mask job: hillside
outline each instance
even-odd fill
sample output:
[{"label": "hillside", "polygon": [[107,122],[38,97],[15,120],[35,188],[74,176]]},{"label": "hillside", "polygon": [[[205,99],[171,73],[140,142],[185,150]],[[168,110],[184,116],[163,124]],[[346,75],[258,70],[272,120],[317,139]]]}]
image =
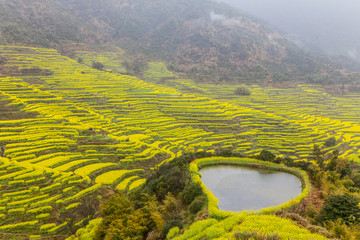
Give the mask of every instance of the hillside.
[{"label": "hillside", "polygon": [[[7,59],[2,63],[3,75],[0,79],[1,116],[0,127],[0,144],[3,148],[0,170],[0,181],[2,193],[0,199],[0,236],[11,235],[25,240],[29,235],[58,236],[61,240],[87,223],[87,217],[97,217],[98,201],[96,196],[108,196],[113,190],[128,191],[142,185],[153,168],[187,152],[197,152],[218,153],[224,150],[251,156],[267,149],[281,157],[287,155],[297,161],[306,162],[312,158],[312,147],[314,143],[325,143],[330,135],[336,138],[335,146],[322,149],[329,154],[336,146],[340,151],[340,156],[359,161],[357,156],[359,151],[358,137],[360,133],[357,114],[359,94],[350,92],[342,97],[334,97],[328,94],[319,86],[302,85],[292,89],[263,88],[253,85],[251,96],[239,96],[232,94],[237,86],[231,85],[217,86],[209,84],[196,85],[193,81],[175,78],[157,63],[153,63],[147,74],[148,78],[158,77],[169,78],[166,82],[174,87],[146,83],[132,76],[116,74],[95,70],[63,56],[51,49],[2,46],[0,52]],[[255,223],[254,230],[264,224],[260,221]],[[268,222],[272,229],[277,229],[276,224]]]},{"label": "hillside", "polygon": [[[360,88],[352,82],[356,75],[307,55],[263,23],[247,14],[208,0],[153,0],[108,0],[104,1],[86,0],[13,0],[0,0],[0,126],[0,239],[32,240],[173,239],[329,239],[359,239],[360,205],[360,126],[359,122]],[[228,212],[218,208],[218,198],[202,184],[200,168],[209,164],[229,164],[290,173],[297,177],[301,193],[287,202],[250,212]],[[281,188],[275,194],[281,194]]]},{"label": "hillside", "polygon": [[28,1],[16,0],[14,1],[0,0],[0,40],[2,44],[22,44],[58,47],[65,42],[96,42],[100,40],[92,28],[62,7],[59,1],[50,0],[44,1]]},{"label": "hillside", "polygon": [[[72,55],[70,43],[75,42],[91,45],[105,42],[119,46],[131,55],[130,59],[143,59],[162,60],[174,71],[181,75],[209,82],[251,82],[262,83],[298,81],[305,82],[328,83],[343,81],[350,81],[355,78],[349,73],[322,60],[317,59],[306,54],[263,22],[245,13],[221,4],[207,0],[185,1],[176,0],[168,1],[162,0],[148,1],[142,0],[132,1],[124,0],[120,1],[110,0],[101,2],[90,0],[38,1],[32,0],[30,5],[26,0],[17,0],[13,1],[1,0],[1,13],[0,38],[2,43],[38,45],[55,48],[68,55]],[[141,68],[137,67],[138,62],[131,61],[130,68],[136,69],[135,74],[141,74]]]}]

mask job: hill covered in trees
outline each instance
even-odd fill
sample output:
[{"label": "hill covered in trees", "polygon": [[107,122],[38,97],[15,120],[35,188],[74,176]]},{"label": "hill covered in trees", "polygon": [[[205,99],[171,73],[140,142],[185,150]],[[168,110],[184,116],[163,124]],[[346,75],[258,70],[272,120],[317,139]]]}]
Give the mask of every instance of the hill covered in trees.
[{"label": "hill covered in trees", "polygon": [[240,11],[219,3],[207,0],[173,0],[169,1],[161,0],[148,1],[142,0],[133,1],[125,0],[118,1],[114,0],[101,1],[85,0],[54,0],[42,1],[34,0],[30,1],[18,0],[13,1],[1,0],[0,5],[1,18],[0,33],[2,43],[37,45],[55,48],[70,56],[73,42],[95,45],[102,43],[107,43],[122,47],[126,52],[132,56],[129,67],[137,73],[141,73],[143,63],[139,59],[160,60],[166,62],[170,69],[181,75],[212,82],[221,82],[225,81],[250,83],[289,82],[296,81],[322,83],[348,82],[354,79],[357,75],[306,54],[262,21]]}]

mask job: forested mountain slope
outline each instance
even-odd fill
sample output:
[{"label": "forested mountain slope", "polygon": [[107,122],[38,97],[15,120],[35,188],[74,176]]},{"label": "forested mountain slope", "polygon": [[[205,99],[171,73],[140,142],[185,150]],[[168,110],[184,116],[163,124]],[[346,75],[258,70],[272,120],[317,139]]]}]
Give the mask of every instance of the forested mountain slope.
[{"label": "forested mountain slope", "polygon": [[100,1],[86,0],[40,1],[34,0],[30,1],[20,0],[10,1],[2,0],[0,10],[2,19],[0,26],[0,42],[5,43],[16,43],[54,47],[70,55],[68,47],[70,42],[84,42],[88,44],[109,43],[120,46],[133,56],[149,59],[155,59],[164,61],[177,73],[208,81],[265,82],[302,81],[308,82],[331,83],[335,81],[350,81],[354,76],[328,63],[319,60],[306,54],[263,22],[243,12],[209,0],[184,1],[176,0],[167,1],[163,0],[146,1],[142,0],[133,1],[125,0],[118,1],[114,0]]}]

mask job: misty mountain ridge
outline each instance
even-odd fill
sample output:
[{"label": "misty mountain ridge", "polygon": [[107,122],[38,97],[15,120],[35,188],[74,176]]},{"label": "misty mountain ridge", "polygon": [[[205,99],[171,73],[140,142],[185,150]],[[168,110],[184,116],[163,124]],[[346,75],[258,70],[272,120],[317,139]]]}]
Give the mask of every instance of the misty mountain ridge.
[{"label": "misty mountain ridge", "polygon": [[317,0],[318,1],[302,0],[293,1],[281,0],[275,0],[271,1],[263,0],[216,0],[222,2],[246,11],[256,16],[265,20],[282,31],[282,34],[302,48],[310,52],[329,59],[348,68],[360,69],[360,45],[358,44],[360,35],[358,24],[360,20],[358,12],[359,4],[357,0],[339,1]]},{"label": "misty mountain ridge", "polygon": [[0,40],[2,44],[23,44],[55,48],[71,56],[67,45],[72,42],[85,43],[89,45],[109,43],[119,46],[132,56],[149,60],[157,60],[164,61],[174,71],[179,75],[210,82],[226,81],[252,83],[295,81],[322,83],[328,83],[345,80],[349,81],[354,78],[353,74],[339,68],[325,60],[315,58],[304,52],[293,43],[289,41],[262,21],[257,19],[246,13],[223,4],[207,0],[155,0],[151,1],[141,0],[109,0],[105,1],[85,0],[49,0],[45,1],[35,0],[30,1],[20,0],[0,0]]}]

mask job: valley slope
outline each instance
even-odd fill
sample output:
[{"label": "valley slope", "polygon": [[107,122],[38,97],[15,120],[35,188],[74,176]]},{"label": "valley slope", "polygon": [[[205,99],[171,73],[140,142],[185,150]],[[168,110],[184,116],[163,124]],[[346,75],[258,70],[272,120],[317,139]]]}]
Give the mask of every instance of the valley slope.
[{"label": "valley slope", "polygon": [[[186,152],[214,152],[228,150],[253,156],[264,148],[280,155],[288,155],[297,161],[306,161],[311,158],[313,143],[324,143],[330,136],[335,138],[342,155],[358,161],[358,139],[360,127],[357,121],[357,94],[349,94],[342,97],[334,97],[328,94],[319,86],[301,85],[293,89],[260,88],[254,85],[250,96],[237,96],[232,93],[236,86],[226,85],[220,87],[207,84],[196,85],[192,80],[179,79],[162,67],[160,63],[153,63],[147,73],[148,78],[160,75],[169,86],[147,83],[132,76],[95,70],[59,54],[55,50],[40,48],[1,46],[0,53],[7,58],[3,63],[0,92],[1,102],[0,143],[4,150],[1,168],[1,231],[4,236],[8,234],[18,237],[33,235],[61,235],[70,229],[75,230],[84,224],[88,216],[96,217],[96,196],[107,196],[114,189],[125,191],[134,189],[143,183],[153,168]],[[322,149],[329,153],[333,148]],[[338,110],[333,110],[335,104]]]},{"label": "valley slope", "polygon": [[[317,164],[313,154],[314,144],[322,145],[321,152],[325,158],[330,158],[333,150],[339,150],[339,158],[359,162],[360,143],[359,102],[360,94],[357,87],[358,73],[351,72],[306,54],[260,20],[238,10],[207,0],[102,1],[88,0],[12,0],[0,0],[0,114],[0,239],[65,239],[101,215],[101,204],[117,192],[128,193],[144,184],[161,165],[188,154],[256,157],[265,150],[298,165]],[[283,240],[292,237],[299,239],[322,239],[326,237],[297,226],[293,221],[275,216],[242,214],[226,219],[215,219],[205,214],[199,218],[209,218],[195,223],[178,235],[178,239],[201,239],[206,233],[209,238],[225,239],[235,238],[238,231],[263,231],[267,234],[279,235]],[[250,95],[238,95],[235,90],[243,83],[247,84]],[[329,94],[329,88],[338,95]],[[313,232],[321,232],[321,228],[316,228]]]},{"label": "valley slope", "polygon": [[73,42],[90,44],[109,43],[119,46],[132,55],[129,68],[139,75],[143,63],[138,59],[162,60],[174,71],[181,75],[208,82],[243,82],[250,83],[307,82],[320,83],[349,82],[356,79],[357,74],[347,71],[325,61],[320,60],[305,53],[262,21],[243,12],[209,0],[185,1],[176,0],[168,1],[163,0],[147,1],[143,0],[133,1],[124,0],[120,1],[110,0],[101,2],[90,0],[82,0],[78,1],[70,0],[59,1],[55,0],[43,1],[34,0],[30,1],[18,0],[12,1],[0,0],[2,20],[0,26],[0,43],[11,43],[28,44],[55,48],[69,56],[73,55],[71,44]]}]

